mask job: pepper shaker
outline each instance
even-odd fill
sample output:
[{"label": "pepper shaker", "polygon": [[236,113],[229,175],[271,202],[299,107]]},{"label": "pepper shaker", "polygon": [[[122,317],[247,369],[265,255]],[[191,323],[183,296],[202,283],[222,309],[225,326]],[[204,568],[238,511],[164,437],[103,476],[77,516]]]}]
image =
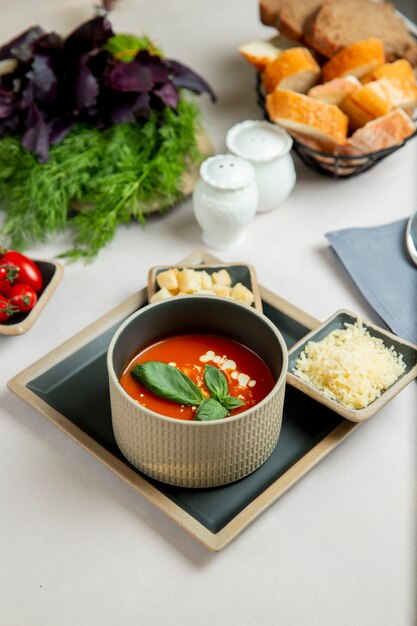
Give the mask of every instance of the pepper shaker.
[{"label": "pepper shaker", "polygon": [[243,241],[247,227],[255,215],[258,203],[258,194],[253,166],[248,162],[237,156],[228,154],[211,157],[204,161],[200,168],[200,179],[193,192],[194,212],[196,218],[202,229],[202,237],[205,244],[218,249],[227,249],[239,244]]}]

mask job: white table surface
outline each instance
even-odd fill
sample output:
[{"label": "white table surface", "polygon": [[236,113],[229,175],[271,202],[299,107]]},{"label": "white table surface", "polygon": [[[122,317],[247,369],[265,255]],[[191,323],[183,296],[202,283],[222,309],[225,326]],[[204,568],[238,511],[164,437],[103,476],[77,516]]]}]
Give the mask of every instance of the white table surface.
[{"label": "white table surface", "polygon": [[[375,417],[360,428],[220,553],[210,553],[44,418],[5,389],[7,380],[145,285],[149,266],[176,262],[202,244],[189,200],[162,217],[151,218],[144,227],[119,228],[117,236],[92,265],[68,264],[57,291],[30,332],[19,337],[0,337],[0,625],[9,626],[217,625],[348,626],[408,626],[416,622],[416,427],[417,384],[411,384]],[[218,255],[227,261],[241,260],[255,265],[260,283],[322,320],[339,308],[348,308],[375,320],[372,312],[330,254],[323,232],[342,228],[377,225],[407,217],[417,206],[417,144],[415,140],[365,175],[345,181],[326,179],[296,161],[298,180],[294,193],[278,210],[256,217],[244,246]],[[273,34],[259,23],[256,0],[177,0],[121,0],[111,19],[116,31],[148,32],[170,57],[186,62],[209,80],[220,100],[213,106],[205,96],[200,99],[206,126],[219,152],[224,150],[224,132],[238,120],[261,117],[254,94],[254,72],[235,52],[239,43]],[[91,3],[79,0],[1,0],[0,40],[4,41],[32,23],[65,33],[91,15]],[[35,258],[50,258],[70,245],[65,235],[27,250]]]}]

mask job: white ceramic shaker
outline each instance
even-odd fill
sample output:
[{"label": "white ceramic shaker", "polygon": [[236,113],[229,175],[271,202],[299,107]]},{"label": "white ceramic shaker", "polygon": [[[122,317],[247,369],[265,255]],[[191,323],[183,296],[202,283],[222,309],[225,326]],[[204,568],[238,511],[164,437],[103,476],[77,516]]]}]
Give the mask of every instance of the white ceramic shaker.
[{"label": "white ceramic shaker", "polygon": [[226,138],[227,149],[233,154],[248,160],[254,168],[259,197],[258,213],[269,211],[279,206],[288,196],[294,187],[296,180],[295,168],[290,153],[292,145],[292,139],[288,133],[280,127],[265,121],[257,121],[247,120],[232,127],[228,132]]},{"label": "white ceramic shaker", "polygon": [[258,194],[253,166],[248,162],[237,156],[229,154],[211,157],[204,161],[200,168],[200,179],[193,192],[194,214],[202,230],[202,237],[205,244],[218,249],[227,249],[239,244],[244,239],[246,228],[254,217],[258,206]]}]

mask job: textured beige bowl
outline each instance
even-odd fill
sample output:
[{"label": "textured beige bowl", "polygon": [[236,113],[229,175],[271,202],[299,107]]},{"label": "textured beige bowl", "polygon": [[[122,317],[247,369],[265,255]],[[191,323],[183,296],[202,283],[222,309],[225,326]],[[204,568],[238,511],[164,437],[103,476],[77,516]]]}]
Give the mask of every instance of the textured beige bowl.
[{"label": "textured beige bowl", "polygon": [[[288,358],[285,342],[276,327],[264,316],[251,308],[227,299],[207,296],[194,296],[193,298],[179,297],[144,307],[127,319],[118,330],[112,340],[108,351],[107,364],[109,374],[113,428],[116,440],[124,456],[137,468],[152,478],[174,485],[188,487],[211,487],[229,483],[244,477],[259,467],[272,453],[280,433]],[[132,356],[143,347],[166,336],[194,332],[205,332],[227,336],[244,344],[264,359],[273,373],[276,383],[272,391],[257,405],[235,416],[211,422],[184,421],[163,416],[143,407],[125,392],[118,380],[123,368]]]}]

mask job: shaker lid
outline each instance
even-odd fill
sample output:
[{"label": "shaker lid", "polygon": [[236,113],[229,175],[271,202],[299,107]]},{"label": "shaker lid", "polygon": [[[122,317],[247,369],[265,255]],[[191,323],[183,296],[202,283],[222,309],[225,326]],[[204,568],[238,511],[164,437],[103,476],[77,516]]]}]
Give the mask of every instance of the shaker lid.
[{"label": "shaker lid", "polygon": [[267,161],[284,155],[288,153],[292,146],[292,139],[288,133],[282,128],[277,125],[265,121],[255,120],[247,120],[233,126],[228,132],[226,138],[226,143],[228,150],[239,156],[256,162]]},{"label": "shaker lid", "polygon": [[237,189],[247,185],[254,179],[254,170],[251,164],[238,156],[226,154],[227,155],[216,155],[205,160],[200,167],[200,174],[203,180],[210,185],[220,189],[229,190]]}]

